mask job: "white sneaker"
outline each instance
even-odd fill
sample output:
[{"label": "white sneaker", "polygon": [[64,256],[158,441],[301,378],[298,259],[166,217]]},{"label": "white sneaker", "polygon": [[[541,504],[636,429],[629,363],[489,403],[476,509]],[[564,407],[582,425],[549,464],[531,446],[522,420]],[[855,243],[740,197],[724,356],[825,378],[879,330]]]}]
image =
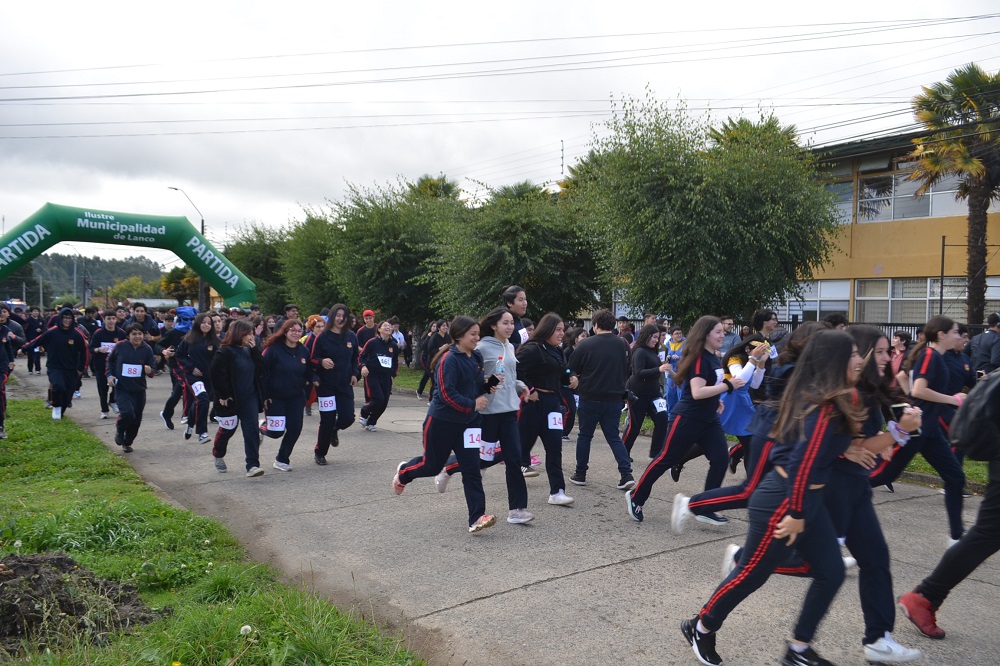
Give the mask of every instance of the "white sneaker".
[{"label": "white sneaker", "polygon": [[558,492],[549,496],[548,503],[553,505],[564,506],[571,506],[575,499],[565,494],[564,490],[560,489]]},{"label": "white sneaker", "polygon": [[679,535],[683,533],[684,529],[684,523],[690,512],[688,508],[690,498],[680,493],[675,495],[672,511],[671,524],[671,529],[674,534]]},{"label": "white sneaker", "polygon": [[[180,420],[181,424],[185,424],[188,422],[188,418],[185,414]],[[117,413],[116,405],[113,404],[112,406],[115,410]]]},{"label": "white sneaker", "polygon": [[961,540],[959,539],[954,539],[949,536],[947,539],[947,548],[949,549],[955,545]]},{"label": "white sneaker", "polygon": [[57,420],[61,420],[62,416],[62,407],[52,407],[52,419]]},{"label": "white sneaker", "polygon": [[885,636],[872,643],[864,645],[864,651],[865,657],[868,661],[878,663],[900,663],[913,661],[920,658],[923,654],[919,650],[905,647],[894,640],[890,632],[886,632]]},{"label": "white sneaker", "polygon": [[284,472],[289,472],[293,469],[291,463],[283,463],[277,460],[272,463],[274,468]]},{"label": "white sneaker", "polygon": [[850,556],[842,556],[843,563],[845,570],[851,569],[857,566],[857,561],[854,557]]},{"label": "white sneaker", "polygon": [[101,412],[100,419],[105,420],[109,418],[109,414],[106,412]]},{"label": "white sneaker", "polygon": [[721,571],[723,579],[726,579],[735,568],[737,563],[735,557],[740,548],[737,544],[731,544],[726,547],[722,564]]},{"label": "white sneaker", "polygon": [[525,509],[514,509],[509,511],[507,522],[513,524],[524,524],[534,520],[534,515],[529,512]]},{"label": "white sneaker", "polygon": [[443,470],[434,477],[435,486],[438,493],[445,493],[450,480],[450,476],[444,468]]},{"label": "white sneaker", "polygon": [[249,469],[246,473],[246,476],[251,478],[256,477],[262,476],[264,474],[264,470],[258,467],[254,466]]},{"label": "white sneaker", "polygon": [[78,389],[77,391],[74,391],[74,398],[81,398],[81,393]]},{"label": "white sneaker", "polygon": [[361,425],[367,429],[368,425],[368,419],[365,417],[359,417],[359,421],[360,425]]},{"label": "white sneaker", "polygon": [[119,408],[116,402],[113,402],[109,404],[111,408],[114,413],[119,414],[120,412]]},{"label": "white sneaker", "polygon": [[204,443],[208,442],[211,438],[209,434],[207,433],[202,433],[198,435],[198,442],[200,443]]}]

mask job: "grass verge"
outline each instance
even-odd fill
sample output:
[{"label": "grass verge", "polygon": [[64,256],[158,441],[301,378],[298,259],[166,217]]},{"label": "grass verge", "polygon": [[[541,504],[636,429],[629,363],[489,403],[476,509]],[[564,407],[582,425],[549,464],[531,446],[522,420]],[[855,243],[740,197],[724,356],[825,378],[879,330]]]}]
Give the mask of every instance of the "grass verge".
[{"label": "grass verge", "polygon": [[276,571],[248,560],[242,547],[220,523],[162,503],[123,459],[111,454],[101,442],[68,420],[53,421],[38,400],[11,400],[7,417],[9,436],[0,447],[0,555],[62,551],[101,577],[136,585],[146,603],[156,610],[170,609],[161,620],[114,634],[109,641],[97,645],[66,635],[57,649],[28,646],[22,664],[144,665],[186,666],[198,664],[282,665],[303,664],[411,664],[420,662],[394,639],[381,635],[373,625],[343,613],[308,591],[280,584]]}]

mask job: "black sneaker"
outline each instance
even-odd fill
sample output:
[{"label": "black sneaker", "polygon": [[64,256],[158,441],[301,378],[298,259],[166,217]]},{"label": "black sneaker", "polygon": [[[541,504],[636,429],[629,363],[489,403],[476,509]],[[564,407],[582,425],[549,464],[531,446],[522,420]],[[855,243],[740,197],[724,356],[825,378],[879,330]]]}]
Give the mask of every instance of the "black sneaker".
[{"label": "black sneaker", "polygon": [[632,492],[626,492],[626,503],[628,512],[632,519],[638,522],[642,522],[643,520],[642,506],[635,504],[632,498]]},{"label": "black sneaker", "polygon": [[789,646],[781,662],[783,666],[834,666],[832,662],[821,657],[809,646],[802,652],[796,652]]},{"label": "black sneaker", "polygon": [[315,457],[315,461],[317,465],[322,466],[326,466],[327,462],[325,456],[321,456],[317,455]]},{"label": "black sneaker", "polygon": [[715,648],[716,640],[716,633],[712,632],[705,634],[697,631],[698,616],[693,619],[682,621],[681,626],[682,633],[693,649],[696,656],[701,663],[710,666],[719,666],[723,663],[721,658],[717,653]]},{"label": "black sneaker", "polygon": [[333,447],[339,447],[339,435],[338,430],[335,429],[332,434],[330,446]]},{"label": "black sneaker", "polygon": [[635,482],[634,478],[632,474],[628,473],[622,475],[620,480],[616,487],[621,490],[629,490],[635,486]]},{"label": "black sneaker", "polygon": [[679,482],[680,475],[683,469],[683,465],[674,465],[670,470],[670,475],[674,482]]},{"label": "black sneaker", "polygon": [[739,464],[744,456],[744,448],[742,444],[738,444],[729,449],[729,469],[731,473],[735,474]]},{"label": "black sneaker", "polygon": [[166,416],[162,410],[160,416],[164,423],[166,428],[169,430],[174,430],[174,425],[172,422],[171,418]]},{"label": "black sneaker", "polygon": [[125,453],[129,453],[133,452],[133,448],[129,445],[124,445],[123,448],[123,452]]},{"label": "black sneaker", "polygon": [[892,483],[887,483],[883,485],[889,493],[894,493],[894,488]]},{"label": "black sneaker", "polygon": [[120,433],[116,433],[114,440],[117,445],[121,447],[125,446],[124,438],[123,437]]},{"label": "black sneaker", "polygon": [[578,472],[573,474],[570,478],[570,482],[576,485],[581,486],[586,486],[587,484],[586,478],[584,474]]}]

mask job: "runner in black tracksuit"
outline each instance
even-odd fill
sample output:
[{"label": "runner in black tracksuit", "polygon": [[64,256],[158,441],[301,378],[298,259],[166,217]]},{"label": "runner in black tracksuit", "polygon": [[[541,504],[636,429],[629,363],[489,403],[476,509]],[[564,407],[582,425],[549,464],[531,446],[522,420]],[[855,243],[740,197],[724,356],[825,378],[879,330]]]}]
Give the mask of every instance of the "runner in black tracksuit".
[{"label": "runner in black tracksuit", "polygon": [[216,334],[212,317],[207,313],[201,313],[196,317],[191,329],[176,348],[175,359],[183,373],[182,381],[188,395],[187,426],[184,436],[188,440],[194,432],[198,434],[200,442],[207,442],[209,438],[207,431],[211,385],[210,370],[213,358],[218,349],[220,343]]},{"label": "runner in black tracksuit", "polygon": [[626,449],[630,453],[641,429],[644,418],[648,415],[654,424],[649,457],[653,458],[658,452],[656,448],[665,438],[668,415],[666,403],[660,381],[665,371],[673,368],[669,362],[661,362],[657,351],[660,339],[659,327],[654,324],[644,326],[640,331],[631,355],[632,372],[627,384],[628,396],[629,424],[623,439]]},{"label": "runner in black tracksuit", "polygon": [[[631,492],[627,493],[629,513],[637,521],[643,520],[642,508],[650,494],[652,487],[662,474],[682,460],[690,448],[698,443],[711,463],[705,484],[706,491],[719,487],[724,477],[728,459],[727,441],[718,416],[719,396],[742,386],[746,382],[738,378],[725,379],[721,363],[716,354],[723,341],[724,332],[720,319],[706,315],[697,321],[689,332],[682,357],[675,374],[683,380],[683,395],[674,408],[668,425],[666,438],[662,445],[654,441],[652,446],[659,448],[660,453],[648,466]],[[727,522],[724,517],[714,517],[715,524]]]},{"label": "runner in black tracksuit", "polygon": [[[25,333],[25,339],[30,340],[39,336],[45,329],[44,322],[41,318],[39,309],[36,307],[31,309],[31,315],[26,319],[26,323],[23,326]],[[28,358],[28,371],[30,375],[36,372],[41,375],[41,354],[36,347],[31,347],[25,352]]]},{"label": "runner in black tracksuit", "polygon": [[278,330],[266,341],[263,356],[265,370],[262,389],[265,402],[266,423],[265,430],[268,436],[282,439],[274,464],[275,469],[290,471],[290,455],[302,429],[304,409],[308,387],[319,383],[314,369],[309,361],[309,351],[300,341],[304,329],[299,319],[286,319]]},{"label": "runner in black tracksuit", "polygon": [[801,357],[783,401],[776,428],[779,443],[771,454],[775,467],[751,498],[747,539],[740,560],[693,620],[684,620],[680,629],[703,664],[722,664],[715,650],[715,634],[736,606],[765,583],[777,565],[783,561],[791,545],[809,562],[813,576],[783,663],[823,663],[809,645],[844,579],[844,569],[833,524],[824,503],[824,488],[830,481],[834,462],[847,450],[856,435],[865,410],[857,405],[857,394],[850,390],[860,374],[862,360],[850,336],[842,331],[826,330],[815,333]]},{"label": "runner in black tracksuit", "polygon": [[128,326],[128,340],[116,344],[108,356],[106,366],[106,383],[115,386],[119,414],[116,424],[115,443],[123,447],[123,452],[130,453],[140,427],[146,399],[146,376],[153,376],[155,361],[151,347],[143,341],[144,331],[140,325],[132,324]]},{"label": "runner in black tracksuit", "polygon": [[496,524],[495,516],[486,514],[486,501],[480,469],[479,458],[482,436],[480,410],[488,405],[484,380],[482,357],[475,348],[479,339],[479,324],[470,317],[460,316],[451,322],[450,331],[455,343],[436,360],[434,389],[423,428],[424,454],[400,465],[392,484],[394,491],[401,495],[406,484],[417,478],[435,476],[443,469],[450,453],[454,453],[459,462],[468,510],[469,532],[476,532]]},{"label": "runner in black tracksuit", "polygon": [[169,373],[171,381],[171,392],[160,415],[167,429],[174,430],[172,419],[177,403],[183,400],[182,413],[187,414],[187,397],[182,369],[177,362],[175,356],[177,348],[192,326],[191,319],[182,322],[181,316],[177,316],[173,327],[164,333],[156,345],[163,359]]},{"label": "runner in black tracksuit", "polygon": [[310,340],[310,360],[318,376],[319,384],[316,390],[320,419],[314,451],[315,460],[318,465],[326,465],[326,455],[330,447],[339,445],[338,431],[346,429],[354,422],[354,387],[357,381],[357,370],[359,350],[357,336],[346,327],[351,315],[345,304],[337,304],[331,307],[324,331]]},{"label": "runner in black tracksuit", "polygon": [[127,339],[125,331],[117,326],[117,319],[115,311],[111,309],[103,311],[102,318],[103,326],[94,331],[89,342],[89,347],[91,356],[90,367],[94,374],[97,385],[102,420],[108,418],[109,404],[116,404],[115,389],[107,380],[107,362],[109,355],[116,344]]},{"label": "runner in black tracksuit", "polygon": [[399,346],[392,336],[392,326],[387,320],[379,325],[377,335],[365,343],[359,355],[360,370],[365,382],[365,394],[366,402],[360,411],[360,423],[368,430],[374,432],[379,418],[387,407],[394,379],[398,372]]},{"label": "runner in black tracksuit", "polygon": [[[243,320],[237,320],[231,323],[226,337],[212,360],[210,371],[215,396],[217,420],[221,423],[213,444],[213,454],[216,469],[221,472],[227,471],[224,460],[229,442],[238,424],[244,437],[245,463],[248,478],[264,475],[259,462],[260,434],[258,427],[258,415],[263,409],[262,387],[264,372],[263,360],[255,345],[255,339],[251,324]],[[236,416],[239,421],[226,428],[223,419]]]},{"label": "runner in black tracksuit", "polygon": [[64,308],[59,311],[58,325],[51,327],[35,338],[27,342],[22,348],[42,347],[46,350],[47,356],[46,368],[51,388],[52,415],[54,419],[61,419],[63,412],[72,406],[73,393],[79,388],[82,374],[87,365],[88,354],[85,336],[76,329],[73,311],[69,308]]}]

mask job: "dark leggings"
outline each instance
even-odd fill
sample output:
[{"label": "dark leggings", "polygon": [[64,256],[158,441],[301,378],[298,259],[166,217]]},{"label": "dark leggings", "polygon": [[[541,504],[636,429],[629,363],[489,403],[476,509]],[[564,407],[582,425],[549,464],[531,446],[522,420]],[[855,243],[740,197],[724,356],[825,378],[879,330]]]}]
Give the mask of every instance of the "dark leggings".
[{"label": "dark leggings", "polygon": [[320,421],[317,433],[317,442],[314,449],[315,456],[325,457],[330,447],[339,445],[338,431],[348,428],[355,420],[353,387],[347,385],[346,387],[336,390],[320,387],[317,391],[317,403],[319,398],[332,395],[336,397],[336,411],[320,411]]},{"label": "dark leggings", "polygon": [[990,480],[975,523],[957,544],[948,549],[932,573],[918,585],[917,591],[928,599],[933,607],[939,607],[954,588],[967,577],[985,560],[1000,550],[1000,460],[995,460],[990,463]]},{"label": "dark leggings", "polygon": [[366,402],[360,411],[361,417],[367,419],[368,425],[375,426],[379,418],[385,411],[388,404],[392,386],[392,377],[388,374],[370,372],[365,379],[365,394]]},{"label": "dark leggings", "polygon": [[[527,488],[524,476],[520,471],[521,447],[518,419],[518,412],[506,412],[494,414],[483,414],[482,419],[482,442],[499,443],[493,460],[489,461],[480,458],[480,469],[484,470],[503,462],[508,495],[509,510],[527,508]],[[445,469],[450,476],[461,471],[456,455],[452,455],[448,460]]]},{"label": "dark leggings", "polygon": [[450,453],[454,453],[460,466],[463,484],[468,510],[468,522],[470,526],[486,512],[486,501],[479,464],[479,448],[464,448],[464,434],[469,425],[444,421],[427,416],[424,422],[423,431],[423,440],[424,454],[405,463],[398,473],[400,483],[407,484],[417,478],[436,476],[444,468]]},{"label": "dark leggings", "polygon": [[[256,397],[250,397],[238,402],[236,413],[244,439],[246,468],[248,472],[252,467],[260,467],[259,459],[260,433],[258,423],[258,407]],[[219,427],[213,445],[213,456],[217,458],[224,458],[227,452],[228,444],[235,432],[235,428],[227,429]]]},{"label": "dark leggings", "polygon": [[304,393],[296,397],[288,399],[271,398],[267,411],[268,415],[284,416],[286,420],[284,433],[276,457],[276,461],[287,464],[295,444],[301,433],[303,425],[303,411],[305,403],[305,397]]},{"label": "dark leggings", "polygon": [[630,454],[637,438],[640,433],[644,418],[648,415],[654,424],[651,442],[650,457],[655,457],[657,451],[655,450],[664,440],[669,419],[667,410],[657,411],[653,401],[662,398],[658,395],[652,396],[637,396],[628,400],[627,404],[628,410],[629,426],[623,438],[626,449]]},{"label": "dark leggings", "polygon": [[[789,548],[785,540],[775,539],[774,532],[777,525],[788,513],[788,481],[772,470],[751,498],[749,505],[749,526],[745,544],[736,567],[718,587],[700,613],[701,622],[708,631],[718,631],[730,613],[745,599],[765,583],[778,565],[788,557]],[[794,640],[810,643],[820,622],[826,614],[844,579],[844,567],[832,522],[823,501],[806,502],[805,529],[795,540],[795,548],[811,565],[812,578],[793,634]]]},{"label": "dark leggings", "polygon": [[728,452],[725,435],[718,419],[703,422],[677,413],[668,423],[666,439],[658,456],[650,463],[632,491],[632,500],[641,507],[649,497],[654,483],[669,469],[680,462],[693,444],[699,443],[709,459],[710,467],[705,486],[706,490],[720,487],[724,477],[728,461]]},{"label": "dark leggings", "polygon": [[937,472],[944,482],[945,497],[944,501],[949,524],[949,532],[952,539],[960,539],[964,531],[962,520],[963,494],[965,475],[949,444],[941,433],[938,432],[912,439],[905,447],[895,446],[892,460],[882,462],[870,473],[870,484],[874,487],[894,482],[905,469],[918,451]]},{"label": "dark leggings", "polygon": [[773,467],[769,459],[770,452],[773,446],[773,441],[759,436],[753,436],[744,459],[747,475],[743,482],[735,486],[723,487],[705,491],[690,497],[688,509],[696,515],[703,515],[729,509],[746,508],[753,493]]},{"label": "dark leggings", "polygon": [[521,447],[521,466],[530,466],[530,453],[537,438],[541,438],[545,452],[545,468],[550,487],[550,495],[566,488],[562,466],[562,428],[549,428],[549,415],[556,412],[562,413],[562,398],[555,393],[536,392],[540,399],[531,402],[523,401],[518,418]]}]

